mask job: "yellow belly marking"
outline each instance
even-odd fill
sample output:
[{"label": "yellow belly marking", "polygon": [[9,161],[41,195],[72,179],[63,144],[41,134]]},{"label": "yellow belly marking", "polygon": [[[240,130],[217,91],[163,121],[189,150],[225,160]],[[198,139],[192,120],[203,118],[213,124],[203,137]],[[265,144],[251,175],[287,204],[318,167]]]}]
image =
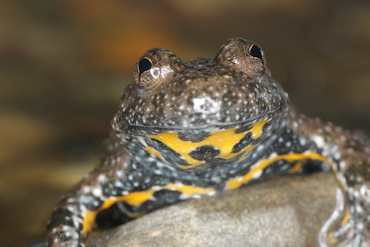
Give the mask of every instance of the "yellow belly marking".
[{"label": "yellow belly marking", "polygon": [[[328,163],[330,162],[324,157],[317,153],[311,152],[305,152],[299,154],[297,153],[287,154],[275,156],[270,156],[270,158],[260,161],[254,165],[252,166],[255,167],[251,169],[246,175],[238,177],[235,178],[230,180],[226,183],[225,190],[231,190],[237,188],[253,179],[253,177],[256,173],[261,171],[269,165],[276,161],[281,160],[285,160],[289,162],[299,161],[308,159],[319,160]],[[300,168],[299,167],[299,163],[298,166],[296,169]],[[294,172],[294,166],[292,169],[293,169]]]},{"label": "yellow belly marking", "polygon": [[95,222],[96,215],[101,211],[108,208],[114,204],[118,202],[125,202],[130,205],[134,206],[138,206],[146,201],[150,198],[151,198],[155,191],[155,190],[151,189],[151,190],[136,192],[132,192],[129,194],[125,196],[112,197],[105,200],[102,206],[98,209],[94,211],[87,210],[85,213],[83,224],[83,229],[82,233],[84,234],[90,231],[91,231],[92,228]]},{"label": "yellow belly marking", "polygon": [[[101,207],[94,211],[87,210],[84,214],[83,223],[83,228],[82,233],[85,234],[90,231],[93,227],[95,223],[96,215],[101,211],[108,208],[114,204],[118,202],[124,202],[132,206],[138,206],[150,199],[156,191],[164,189],[181,192],[186,198],[190,197],[194,195],[204,195],[209,194],[216,193],[215,189],[209,188],[193,187],[188,185],[176,184],[171,184],[161,187],[157,187],[155,190],[151,189],[143,191],[132,192],[125,196],[109,197],[111,198],[106,199]],[[134,213],[130,215],[134,217],[136,216],[139,217],[143,214],[139,213]]]},{"label": "yellow belly marking", "polygon": [[[178,133],[174,132],[161,133],[157,135],[148,135],[149,138],[152,138],[160,141],[166,145],[173,150],[181,154],[184,159],[190,164],[194,166],[202,165],[205,161],[200,161],[192,158],[189,154],[190,153],[197,148],[204,145],[209,145],[214,147],[218,149],[221,153],[216,157],[220,158],[227,159],[234,157],[243,152],[248,152],[254,148],[254,146],[247,146],[242,150],[236,153],[232,153],[233,147],[244,137],[247,132],[252,132],[252,137],[255,139],[259,138],[262,134],[263,127],[269,120],[258,122],[252,125],[250,130],[240,133],[234,133],[239,128],[234,128],[226,130],[218,130],[212,131],[210,136],[200,142],[196,142],[184,141],[178,137]],[[160,152],[151,147],[147,147],[147,151],[159,157],[161,156]],[[191,167],[180,166],[187,169]]]}]

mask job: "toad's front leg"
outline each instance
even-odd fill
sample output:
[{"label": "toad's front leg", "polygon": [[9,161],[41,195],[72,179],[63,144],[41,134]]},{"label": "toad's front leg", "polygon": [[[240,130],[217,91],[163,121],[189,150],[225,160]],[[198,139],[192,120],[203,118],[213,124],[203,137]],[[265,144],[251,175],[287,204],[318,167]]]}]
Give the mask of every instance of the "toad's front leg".
[{"label": "toad's front leg", "polygon": [[103,210],[109,208],[114,204],[119,203],[121,212],[130,219],[139,217],[148,212],[160,207],[182,200],[205,195],[211,195],[216,193],[216,190],[212,188],[204,188],[191,183],[185,184],[177,178],[173,178],[154,173],[148,164],[139,163],[140,157],[136,159],[129,156],[122,146],[119,144],[118,139],[112,132],[107,144],[107,148],[102,163],[90,173],[86,174],[84,179],[63,196],[60,202],[54,211],[48,224],[47,246],[60,247],[68,247],[83,246],[82,240],[87,233],[94,227],[97,214]]},{"label": "toad's front leg", "polygon": [[92,172],[86,174],[83,180],[71,189],[67,194],[63,195],[58,205],[54,210],[48,225],[47,246],[66,246],[71,247],[84,245],[80,242],[86,234],[93,228],[97,214],[101,211],[108,208],[118,202],[122,202],[130,208],[124,212],[129,218],[135,218],[142,215],[156,205],[155,203],[149,203],[153,196],[162,187],[154,186],[155,182],[150,178],[154,177],[144,165],[139,164],[133,160],[119,143],[118,139],[112,130],[109,137],[105,142],[105,149],[101,164],[95,168]]},{"label": "toad's front leg", "polygon": [[[131,174],[129,178],[126,173],[132,165],[132,161],[126,152],[121,148],[115,148],[115,155],[107,155],[99,166],[96,167],[94,171],[85,175],[84,179],[70,190],[66,195],[63,195],[61,201],[55,209],[48,224],[48,229],[47,246],[84,246],[80,242],[84,235],[92,229],[95,223],[96,215],[101,211],[109,207],[118,201],[122,201],[134,207],[141,204],[145,201],[149,200],[154,192],[144,190],[144,188],[135,188],[136,182],[132,179],[141,171]],[[137,215],[128,215],[132,217]]]}]

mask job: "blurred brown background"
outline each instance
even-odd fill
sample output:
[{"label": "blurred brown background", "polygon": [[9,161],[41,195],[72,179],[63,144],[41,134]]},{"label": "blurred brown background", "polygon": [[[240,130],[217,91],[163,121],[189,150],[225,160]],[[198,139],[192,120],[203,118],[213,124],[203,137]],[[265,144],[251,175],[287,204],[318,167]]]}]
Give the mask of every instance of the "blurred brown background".
[{"label": "blurred brown background", "polygon": [[146,1],[100,0],[1,0],[0,5],[0,236],[0,245],[32,235],[42,235],[48,218],[60,195],[97,164],[101,141],[107,134],[112,116],[116,110],[118,98],[126,85],[132,81],[133,68],[137,59],[152,47],[164,47],[172,50],[184,60],[190,60],[203,56],[214,56],[222,44],[230,37],[242,37],[257,42],[265,51],[268,65],[275,79],[283,85],[297,109],[310,116],[316,116],[351,129],[370,130],[370,1],[316,0],[204,0],[174,1],[168,0]]}]

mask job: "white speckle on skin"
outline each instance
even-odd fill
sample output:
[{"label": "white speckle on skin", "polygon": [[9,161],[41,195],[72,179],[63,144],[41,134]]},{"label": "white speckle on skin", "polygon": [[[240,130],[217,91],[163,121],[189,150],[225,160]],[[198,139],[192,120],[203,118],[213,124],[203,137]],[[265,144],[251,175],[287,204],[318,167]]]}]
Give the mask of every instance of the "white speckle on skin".
[{"label": "white speckle on skin", "polygon": [[341,155],[339,152],[337,152],[334,154],[334,158],[338,160],[340,159]]},{"label": "white speckle on skin", "polygon": [[252,177],[255,179],[258,179],[262,174],[262,170],[258,170],[258,171],[254,173]]},{"label": "white speckle on skin", "polygon": [[90,192],[90,187],[88,186],[83,186],[82,189],[83,193],[86,194]]},{"label": "white speckle on skin", "polygon": [[104,182],[105,180],[105,175],[104,174],[100,174],[98,177],[98,181],[100,182]]},{"label": "white speckle on skin", "polygon": [[324,140],[322,136],[315,135],[317,136],[313,136],[312,139],[319,148],[322,148],[324,145]]},{"label": "white speckle on skin", "polygon": [[102,195],[102,191],[100,187],[97,187],[92,190],[92,194],[97,197],[103,196]]},{"label": "white speckle on skin", "polygon": [[344,170],[345,166],[346,166],[346,162],[345,161],[341,161],[339,164],[340,169],[343,170]]},{"label": "white speckle on skin", "polygon": [[162,187],[160,186],[154,186],[150,188],[153,189],[151,190],[158,191],[162,189]]},{"label": "white speckle on skin", "polygon": [[[356,189],[354,192],[353,190],[353,196],[357,198],[358,198],[360,194],[359,193]],[[357,204],[356,206],[358,206]],[[357,208],[357,210],[358,210],[358,209]],[[360,209],[360,211],[361,211],[361,210]]]},{"label": "white speckle on skin", "polygon": [[212,196],[216,194],[216,192],[214,191],[210,192],[206,195]]}]

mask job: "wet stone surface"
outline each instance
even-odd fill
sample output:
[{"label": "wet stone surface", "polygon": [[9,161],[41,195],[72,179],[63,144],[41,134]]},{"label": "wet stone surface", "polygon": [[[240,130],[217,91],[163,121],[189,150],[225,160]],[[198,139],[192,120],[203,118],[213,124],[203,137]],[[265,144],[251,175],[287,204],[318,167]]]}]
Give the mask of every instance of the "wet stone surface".
[{"label": "wet stone surface", "polygon": [[316,246],[317,234],[323,224],[330,216],[335,206],[335,191],[338,185],[332,173],[321,173],[308,176],[297,176],[278,178],[218,196],[210,197],[205,197],[199,200],[192,200],[173,205],[156,211],[136,220],[108,231],[96,230],[84,242],[88,246],[214,246]]}]

